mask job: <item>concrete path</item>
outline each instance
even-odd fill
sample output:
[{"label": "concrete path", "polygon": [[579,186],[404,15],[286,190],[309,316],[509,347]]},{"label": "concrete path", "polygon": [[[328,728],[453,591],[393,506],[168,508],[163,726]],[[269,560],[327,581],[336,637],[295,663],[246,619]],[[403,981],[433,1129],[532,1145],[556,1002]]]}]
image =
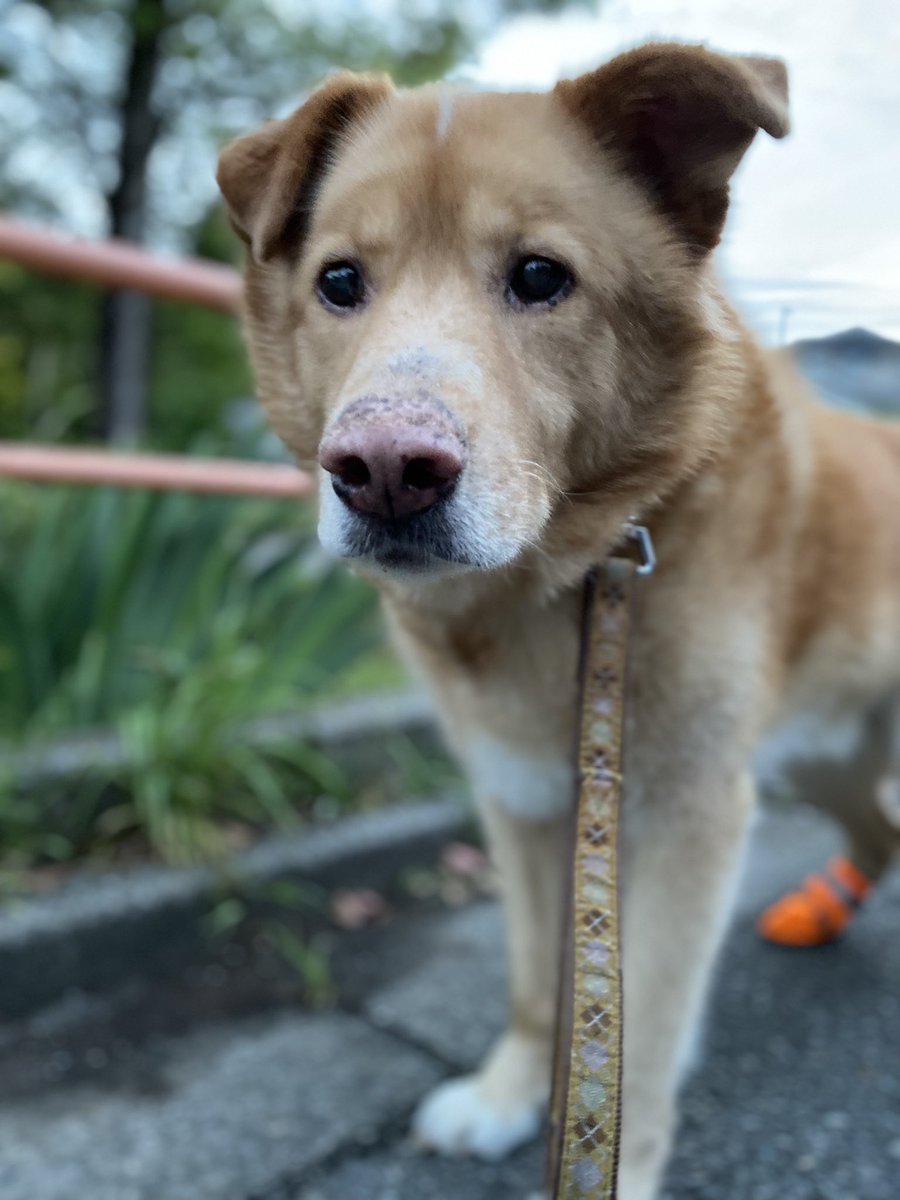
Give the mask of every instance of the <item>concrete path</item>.
[{"label": "concrete path", "polygon": [[[538,1145],[498,1166],[419,1157],[404,1142],[405,1125],[416,1100],[441,1077],[473,1066],[503,1022],[501,926],[495,904],[481,903],[462,910],[406,913],[382,929],[343,937],[335,961],[341,997],[337,1011],[312,1015],[297,1007],[285,969],[253,947],[229,943],[176,979],[150,980],[98,998],[74,993],[20,1025],[0,1026],[0,1198],[16,1200],[521,1200],[540,1180],[542,1149]],[[890,880],[841,945],[816,952],[786,953],[760,944],[751,927],[755,911],[833,849],[833,832],[810,813],[765,817],[756,834],[734,927],[721,965],[698,1067],[685,1092],[683,1126],[665,1200],[897,1200],[900,1195],[900,877]]]}]

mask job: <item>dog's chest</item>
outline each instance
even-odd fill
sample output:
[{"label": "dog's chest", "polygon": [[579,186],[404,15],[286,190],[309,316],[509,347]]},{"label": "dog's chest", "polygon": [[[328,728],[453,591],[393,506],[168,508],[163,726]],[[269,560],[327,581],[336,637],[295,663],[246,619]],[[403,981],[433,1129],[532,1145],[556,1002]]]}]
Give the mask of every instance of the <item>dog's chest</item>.
[{"label": "dog's chest", "polygon": [[466,740],[463,753],[473,788],[481,799],[500,804],[514,815],[526,820],[547,820],[565,812],[570,805],[574,794],[574,766],[560,746],[557,750],[547,747],[536,751],[528,748],[521,740],[511,741],[483,732],[471,734]]},{"label": "dog's chest", "polygon": [[392,625],[403,650],[426,681],[437,706],[447,738],[466,768],[474,791],[480,798],[499,803],[522,818],[549,819],[570,804],[573,792],[572,750],[577,706],[578,596],[569,601],[542,607],[514,603],[492,606],[490,612],[468,622],[436,623],[424,629],[401,619]]}]

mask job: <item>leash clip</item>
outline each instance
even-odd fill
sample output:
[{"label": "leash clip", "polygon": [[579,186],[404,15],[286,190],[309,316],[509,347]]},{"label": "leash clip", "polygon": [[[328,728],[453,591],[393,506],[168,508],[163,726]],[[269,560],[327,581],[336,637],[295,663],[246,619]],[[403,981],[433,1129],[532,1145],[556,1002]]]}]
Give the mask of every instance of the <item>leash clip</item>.
[{"label": "leash clip", "polygon": [[636,569],[636,574],[643,576],[650,576],[655,570],[657,563],[653,542],[649,531],[646,526],[629,521],[624,526],[625,537],[637,544],[640,554],[640,561]]}]

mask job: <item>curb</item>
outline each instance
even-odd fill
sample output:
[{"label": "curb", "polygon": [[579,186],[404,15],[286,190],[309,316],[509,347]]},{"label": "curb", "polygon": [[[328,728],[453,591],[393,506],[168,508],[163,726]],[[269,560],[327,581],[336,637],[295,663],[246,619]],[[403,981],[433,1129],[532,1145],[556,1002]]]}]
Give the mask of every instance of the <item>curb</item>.
[{"label": "curb", "polygon": [[[394,733],[403,733],[421,739],[429,746],[440,745],[440,739],[436,736],[432,712],[425,698],[416,690],[394,692],[380,692],[349,698],[321,708],[299,713],[285,713],[251,721],[236,732],[251,745],[264,746],[286,741],[297,743],[309,742],[327,748],[339,746],[342,752],[364,750],[373,740]],[[121,768],[126,761],[121,739],[109,730],[78,733],[19,750],[12,744],[0,741],[0,760],[7,764],[8,773],[23,787],[30,788],[66,783],[71,777],[96,769],[111,772]]]},{"label": "curb", "polygon": [[188,954],[209,935],[203,920],[227,884],[250,891],[281,881],[305,881],[328,889],[337,885],[385,889],[404,867],[434,859],[443,844],[464,834],[470,822],[464,805],[456,800],[440,800],[413,805],[400,805],[303,833],[270,837],[229,860],[223,867],[175,868],[148,866],[113,872],[86,871],[56,893],[29,899],[0,914],[0,1019],[13,1019],[58,999],[67,989],[101,990]]}]

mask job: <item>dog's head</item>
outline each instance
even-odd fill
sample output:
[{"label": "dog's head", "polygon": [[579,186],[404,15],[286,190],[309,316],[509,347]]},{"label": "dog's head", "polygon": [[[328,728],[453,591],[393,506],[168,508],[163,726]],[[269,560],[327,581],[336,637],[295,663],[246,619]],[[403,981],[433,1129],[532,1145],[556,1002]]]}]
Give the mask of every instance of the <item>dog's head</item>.
[{"label": "dog's head", "polygon": [[657,43],[631,52],[544,95],[472,94],[440,87],[398,93],[385,78],[343,74],[330,79],[295,113],[229,145],[222,154],[218,176],[234,226],[248,246],[245,315],[260,393],[276,428],[299,459],[317,459],[322,473],[320,535],[329,549],[380,572],[429,574],[497,568],[571,537],[571,513],[587,505],[619,520],[675,484],[707,448],[716,422],[696,378],[718,342],[737,335],[711,292],[706,260],[724,225],[730,176],[759,128],[778,138],[787,132],[785,71],[777,60],[720,56],[696,47]]}]

